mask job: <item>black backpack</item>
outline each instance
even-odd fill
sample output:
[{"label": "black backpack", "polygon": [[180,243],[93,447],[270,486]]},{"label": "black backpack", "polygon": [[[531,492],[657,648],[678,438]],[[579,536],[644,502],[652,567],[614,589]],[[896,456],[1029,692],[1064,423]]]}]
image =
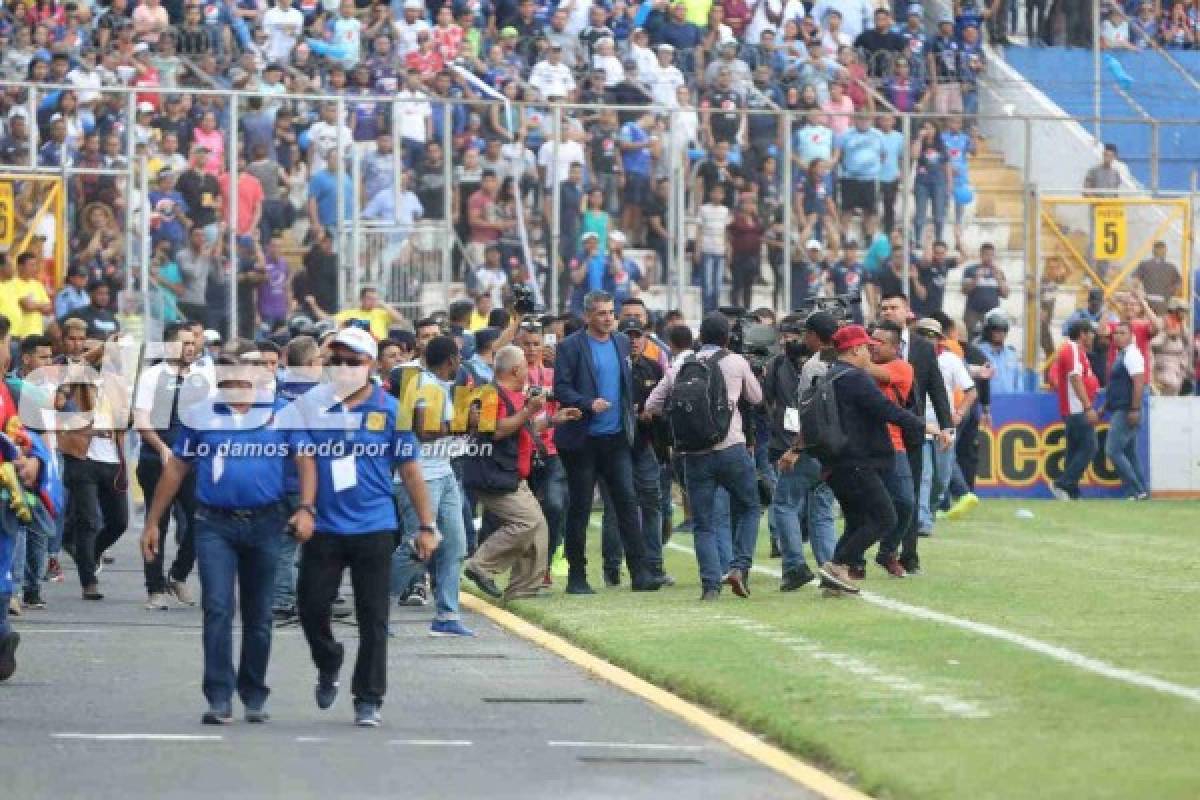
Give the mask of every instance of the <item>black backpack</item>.
[{"label": "black backpack", "polygon": [[667,421],[670,427],[675,450],[682,453],[697,452],[712,449],[725,438],[730,428],[734,409],[729,400],[723,373],[718,364],[729,352],[721,348],[705,360],[693,354],[687,356],[678,370],[665,408]]},{"label": "black backpack", "polygon": [[834,383],[845,371],[827,372],[813,381],[810,387],[801,389],[798,409],[804,450],[819,461],[826,462],[836,459],[846,447],[847,437],[841,425]]}]

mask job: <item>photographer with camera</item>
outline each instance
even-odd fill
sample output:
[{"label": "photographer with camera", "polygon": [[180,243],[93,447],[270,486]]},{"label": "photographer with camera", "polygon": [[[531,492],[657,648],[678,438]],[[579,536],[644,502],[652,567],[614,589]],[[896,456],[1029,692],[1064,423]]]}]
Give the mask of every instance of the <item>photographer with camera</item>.
[{"label": "photographer with camera", "polygon": [[[731,324],[726,315],[715,311],[704,318],[700,329],[701,347],[698,353],[679,359],[651,394],[644,411],[651,416],[665,414],[671,426],[676,450],[682,453],[683,468],[694,524],[695,550],[702,583],[701,601],[718,600],[722,582],[728,583],[737,596],[749,597],[747,582],[756,543],[761,509],[753,460],[747,445],[738,404],[744,399],[753,405],[763,402],[762,389],[745,357],[729,351]],[[732,520],[733,555],[729,571],[722,577],[713,517],[714,496],[718,487],[728,490]]]},{"label": "photographer with camera", "polygon": [[820,463],[809,455],[792,449],[798,440],[801,373],[807,360],[816,355],[824,344],[815,332],[807,328],[802,314],[790,314],[780,324],[780,341],[784,349],[767,364],[762,388],[770,421],[768,448],[769,461],[776,466],[777,477],[769,512],[778,540],[783,560],[782,591],[793,591],[816,579],[808,565],[802,552],[805,531],[818,566],[832,558],[836,539],[833,512],[833,493],[822,480]]},{"label": "photographer with camera", "polygon": [[[664,574],[662,551],[662,518],[659,460],[656,453],[654,422],[644,411],[645,402],[665,374],[659,364],[645,356],[648,338],[639,321],[628,317],[620,323],[618,330],[629,338],[630,346],[630,367],[633,380],[634,410],[638,417],[632,453],[633,479],[646,551],[646,569],[666,585],[673,585],[673,580]],[[620,539],[617,533],[616,514],[606,488],[602,483],[601,492],[605,502],[602,524],[605,585],[614,586],[619,585],[619,566],[622,555]]]},{"label": "photographer with camera", "polygon": [[[527,394],[528,368],[525,353],[516,346],[505,346],[496,354],[494,383],[497,393],[495,432],[483,437],[491,446],[490,452],[469,458],[464,469],[464,486],[473,492],[486,512],[495,519],[497,527],[464,565],[464,574],[493,599],[537,596],[547,565],[548,530],[546,519],[528,483],[538,460],[536,439],[543,424],[555,425],[577,420],[583,415],[576,408],[560,409],[548,423],[543,420],[535,426],[535,421],[546,405],[546,396],[540,392]],[[506,589],[502,591],[496,586],[493,575],[512,567]],[[477,407],[471,410],[471,429],[478,431],[479,411]]]}]

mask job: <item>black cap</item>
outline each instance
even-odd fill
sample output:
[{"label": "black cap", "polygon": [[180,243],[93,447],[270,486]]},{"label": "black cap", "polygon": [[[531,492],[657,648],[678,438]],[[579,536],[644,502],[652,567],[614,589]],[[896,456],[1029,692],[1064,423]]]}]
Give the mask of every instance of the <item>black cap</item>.
[{"label": "black cap", "polygon": [[89,281],[86,288],[86,292],[92,292],[99,288],[103,287],[107,288],[109,284],[105,280],[96,278]]},{"label": "black cap", "polygon": [[816,311],[809,315],[805,321],[805,328],[815,334],[824,341],[831,339],[833,335],[838,329],[838,325],[836,320],[831,313],[824,311]]}]

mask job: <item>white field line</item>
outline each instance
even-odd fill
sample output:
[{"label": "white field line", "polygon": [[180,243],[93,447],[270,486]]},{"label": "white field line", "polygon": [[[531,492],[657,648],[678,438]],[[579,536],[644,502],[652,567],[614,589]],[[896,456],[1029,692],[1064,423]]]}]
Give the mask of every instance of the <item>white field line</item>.
[{"label": "white field line", "polygon": [[436,747],[440,746],[449,747],[469,747],[473,745],[473,742],[469,740],[443,740],[421,739],[397,739],[387,741],[391,745],[414,746],[427,746]]},{"label": "white field line", "polygon": [[971,702],[946,694],[932,691],[921,684],[899,675],[889,673],[855,656],[828,651],[818,642],[765,624],[730,615],[717,614],[710,617],[731,624],[787,648],[798,655],[834,665],[841,671],[880,685],[891,691],[910,695],[921,703],[933,706],[952,716],[976,719],[989,718],[990,712]]},{"label": "white field line", "polygon": [[547,746],[553,748],[606,749],[624,749],[648,751],[685,751],[694,752],[708,749],[706,745],[696,745],[657,743],[608,742],[568,741],[548,741]]},{"label": "white field line", "polygon": [[[1061,662],[1080,670],[1089,672],[1103,677],[1200,703],[1200,688],[1185,686],[1132,670],[1116,666],[1066,648],[998,627],[896,600],[867,591],[862,591],[859,596],[865,601],[877,606],[906,615],[939,623],[980,635],[1006,642]],[[753,571],[780,578],[780,570],[756,565],[752,567]],[[695,555],[691,548],[670,541],[667,547]]]},{"label": "white field line", "polygon": [[112,631],[96,629],[55,628],[43,628],[22,626],[16,629],[22,635],[34,633],[47,634],[78,634],[90,635],[109,633]]},{"label": "white field line", "polygon": [[172,734],[140,733],[81,733],[71,732],[69,733],[53,733],[50,738],[71,740],[110,741],[154,741],[177,742],[202,742],[223,741],[222,735]]}]

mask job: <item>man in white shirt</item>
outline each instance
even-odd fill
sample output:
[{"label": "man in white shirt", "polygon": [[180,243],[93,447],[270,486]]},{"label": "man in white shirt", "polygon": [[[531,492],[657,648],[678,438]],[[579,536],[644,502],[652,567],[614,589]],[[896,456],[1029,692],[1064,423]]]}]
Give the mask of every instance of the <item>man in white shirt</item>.
[{"label": "man in white shirt", "polygon": [[562,50],[561,45],[552,44],[547,52],[546,60],[538,62],[532,70],[529,81],[530,85],[537,89],[543,98],[549,101],[556,100],[568,99],[570,94],[574,92],[576,85],[570,69],[562,61]]},{"label": "man in white shirt", "polygon": [[408,53],[416,50],[418,46],[417,39],[417,34],[423,31],[428,32],[432,29],[425,17],[425,4],[420,0],[406,0],[403,9],[403,17],[394,23],[396,46],[396,54],[398,61],[402,62]]},{"label": "man in white shirt", "polygon": [[290,58],[291,52],[294,48],[304,27],[304,18],[301,12],[291,6],[291,0],[276,0],[276,5],[266,11],[262,19],[262,25],[268,36],[266,49],[268,62],[286,63]]},{"label": "man in white shirt", "polygon": [[[957,428],[975,403],[976,388],[963,359],[943,345],[944,337],[941,324],[935,319],[923,318],[915,325],[915,332],[932,340],[937,350],[937,362],[942,375],[952,412],[952,419]],[[926,536],[931,535],[934,527],[934,510],[938,508],[952,476],[956,454],[955,448],[939,449],[931,436],[927,435],[924,444],[923,463],[933,466],[922,470],[917,530],[919,535]],[[937,426],[937,416],[932,404],[926,404],[926,422]]]},{"label": "man in white shirt", "polygon": [[823,27],[826,14],[830,11],[838,11],[842,17],[842,32],[852,40],[857,39],[858,35],[872,26],[875,7],[871,0],[816,0],[811,12],[812,17]]},{"label": "man in white shirt", "polygon": [[538,164],[543,183],[547,191],[552,191],[555,182],[560,183],[567,180],[571,165],[576,163],[586,166],[586,156],[581,140],[583,132],[576,121],[568,121],[563,124],[562,141],[557,144],[557,163],[554,163],[555,155],[555,141],[551,139],[542,144],[538,153]]},{"label": "man in white shirt", "polygon": [[649,34],[642,28],[636,28],[633,33],[630,44],[629,55],[637,65],[638,75],[649,76],[658,66],[658,59],[655,51],[649,47]]},{"label": "man in white shirt", "polygon": [[393,105],[394,125],[403,139],[402,152],[407,167],[416,168],[423,161],[426,144],[432,136],[432,110],[429,100],[429,96],[424,90],[419,69],[409,68],[406,74],[405,88],[396,94],[397,102]]},{"label": "man in white shirt", "polygon": [[340,140],[344,152],[348,153],[353,141],[353,133],[343,120],[337,120],[337,106],[328,102],[321,107],[320,118],[309,130],[310,140],[309,150],[311,164],[319,166],[325,164],[329,154],[336,149]]},{"label": "man in white shirt", "polygon": [[491,299],[494,308],[504,308],[504,294],[508,283],[508,279],[501,262],[501,252],[498,246],[490,243],[486,248],[484,261],[475,271],[475,290],[477,294],[487,294]]},{"label": "man in white shirt", "polygon": [[646,82],[651,91],[654,104],[663,107],[674,107],[678,106],[677,93],[679,87],[685,85],[685,80],[680,70],[673,64],[674,54],[674,47],[667,43],[662,43],[656,48],[657,54],[657,61],[653,68],[644,73]]}]

